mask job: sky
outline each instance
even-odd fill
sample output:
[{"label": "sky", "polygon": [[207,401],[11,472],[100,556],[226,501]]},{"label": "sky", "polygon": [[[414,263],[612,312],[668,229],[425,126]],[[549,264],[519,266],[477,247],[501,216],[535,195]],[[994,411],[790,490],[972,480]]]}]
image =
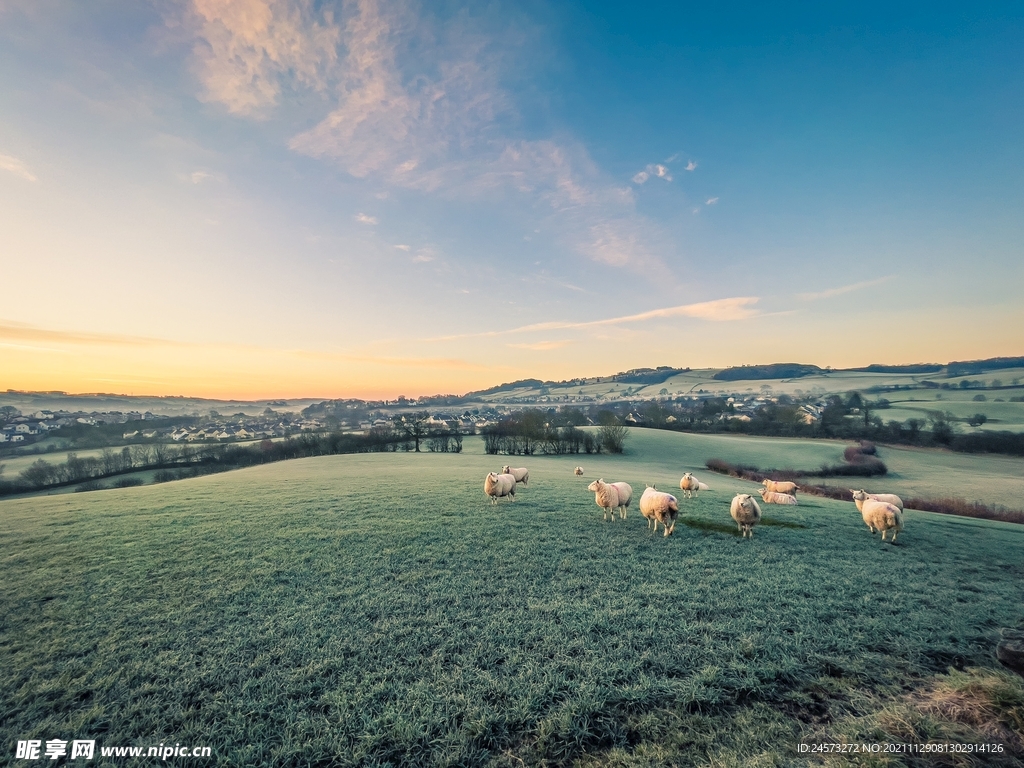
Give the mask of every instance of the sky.
[{"label": "sky", "polygon": [[465,392],[523,378],[559,380],[662,365],[699,368],[786,361],[841,367],[1024,355],[1024,7],[1018,3],[640,4],[532,0],[469,2],[258,0],[0,0],[0,389],[228,397],[389,397]]}]

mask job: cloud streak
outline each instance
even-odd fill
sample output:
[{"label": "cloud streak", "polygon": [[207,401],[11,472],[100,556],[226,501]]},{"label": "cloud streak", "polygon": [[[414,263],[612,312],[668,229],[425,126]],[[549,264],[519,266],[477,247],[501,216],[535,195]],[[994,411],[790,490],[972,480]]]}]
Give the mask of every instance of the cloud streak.
[{"label": "cloud streak", "polygon": [[822,291],[796,294],[798,298],[803,301],[813,301],[837,296],[875,286],[883,284],[896,278],[896,275],[890,275],[872,280],[860,282],[836,288],[829,289]]},{"label": "cloud streak", "polygon": [[522,349],[533,351],[548,351],[563,348],[572,342],[566,340],[552,340],[533,343],[510,343],[505,346]]},{"label": "cloud streak", "polygon": [[0,154],[0,170],[5,170],[29,182],[36,182],[39,180],[23,161],[10,155]]},{"label": "cloud streak", "polygon": [[515,333],[542,332],[556,330],[582,330],[675,318],[690,318],[718,322],[739,321],[761,316],[760,312],[753,306],[759,302],[759,297],[732,297],[728,298],[658,309],[635,314],[589,321],[551,321],[527,325],[505,330],[452,335],[422,339],[431,342],[456,340],[468,338],[492,337]]},{"label": "cloud streak", "polygon": [[[492,370],[493,366],[475,363],[457,358],[367,356],[319,350],[268,348],[254,345],[203,343],[119,334],[87,333],[47,329],[9,321],[0,321],[0,347],[30,351],[68,354],[71,348],[85,348],[92,351],[99,347],[173,348],[189,353],[245,353],[263,355],[277,355],[324,362],[358,363],[391,367],[452,369],[482,371]],[[38,347],[36,343],[46,343],[59,346]]]}]

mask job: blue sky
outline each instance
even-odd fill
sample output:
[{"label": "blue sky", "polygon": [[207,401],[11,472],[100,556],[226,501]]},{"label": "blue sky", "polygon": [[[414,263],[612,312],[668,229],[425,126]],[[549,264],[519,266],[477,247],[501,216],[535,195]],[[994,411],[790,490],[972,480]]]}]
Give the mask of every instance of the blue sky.
[{"label": "blue sky", "polygon": [[1024,13],[1017,7],[735,5],[728,8],[663,4],[328,2],[221,0],[80,3],[0,1],[0,244],[7,290],[0,316],[0,387],[230,396],[368,396],[463,391],[525,376],[558,379],[657,365],[702,367],[787,360],[843,366],[1022,354],[1024,206]]}]

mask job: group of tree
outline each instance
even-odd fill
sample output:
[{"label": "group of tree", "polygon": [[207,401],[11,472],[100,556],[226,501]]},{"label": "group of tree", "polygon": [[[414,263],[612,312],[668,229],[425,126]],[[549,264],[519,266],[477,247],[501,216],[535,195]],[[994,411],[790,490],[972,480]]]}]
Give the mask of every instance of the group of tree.
[{"label": "group of tree", "polygon": [[561,414],[562,418],[549,419],[549,412],[533,409],[528,409],[481,429],[485,450],[489,454],[532,455],[538,452],[546,455],[611,453],[622,453],[628,431],[615,414],[609,411],[601,412],[602,424],[596,432],[581,430],[577,424],[586,420],[577,409],[568,410]]}]

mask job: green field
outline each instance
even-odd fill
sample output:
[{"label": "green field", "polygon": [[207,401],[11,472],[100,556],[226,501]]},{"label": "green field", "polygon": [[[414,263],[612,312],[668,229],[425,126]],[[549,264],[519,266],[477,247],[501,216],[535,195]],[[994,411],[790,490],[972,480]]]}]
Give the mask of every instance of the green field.
[{"label": "green field", "polygon": [[[467,440],[467,453],[347,455],[298,460],[149,487],[0,502],[2,629],[0,633],[0,727],[7,750],[19,739],[94,738],[102,745],[209,744],[215,759],[183,765],[615,765],[800,765],[799,741],[1000,741],[1015,750],[1012,732],[1024,730],[1024,686],[994,668],[994,632],[1024,619],[1024,527],[910,511],[897,547],[871,537],[851,504],[807,497],[798,507],[771,507],[752,540],[740,539],[727,511],[732,492],[752,484],[700,471],[709,451],[735,439],[736,456],[764,466],[772,454],[802,462],[842,444],[698,436],[634,429],[624,456],[516,457],[510,463],[530,467],[531,481],[516,501],[493,508],[482,494],[483,474],[510,460],[480,454],[480,441]],[[652,536],[635,506],[626,520],[606,524],[585,485],[596,476],[672,490],[689,468],[716,490],[681,502],[683,513],[674,537]],[[947,689],[1002,701],[991,723],[972,724],[931,704]],[[1024,751],[955,762],[876,757],[864,765],[1018,765]]]},{"label": "green field", "polygon": [[[911,391],[886,392],[881,395],[893,401],[911,397],[927,400],[942,398],[953,401],[970,400],[979,390],[939,390],[923,388],[920,383],[926,380],[957,387],[962,379],[990,386],[995,382],[1010,388],[985,392],[990,402],[997,397],[1008,398],[1023,395],[1024,369],[1005,369],[963,377],[946,378],[945,374],[909,374],[838,371],[792,378],[725,381],[712,378],[721,369],[695,369],[669,377],[662,383],[647,385],[625,383],[610,380],[580,385],[549,385],[546,396],[553,402],[564,402],[566,398],[586,397],[613,400],[627,397],[640,400],[669,396],[694,395],[699,392],[716,395],[786,395],[802,397],[821,397],[855,391],[868,392],[877,388],[910,387]],[[538,388],[523,387],[484,395],[479,398],[486,402],[535,402],[538,397]],[[1009,412],[1014,418],[995,428],[1017,430],[1017,425],[1024,423],[1024,404],[1010,404]],[[877,411],[884,419],[921,417],[920,413],[912,412],[904,416],[888,416],[886,411]],[[964,415],[985,412],[984,408],[975,408]],[[986,413],[991,418],[999,417]]]}]

